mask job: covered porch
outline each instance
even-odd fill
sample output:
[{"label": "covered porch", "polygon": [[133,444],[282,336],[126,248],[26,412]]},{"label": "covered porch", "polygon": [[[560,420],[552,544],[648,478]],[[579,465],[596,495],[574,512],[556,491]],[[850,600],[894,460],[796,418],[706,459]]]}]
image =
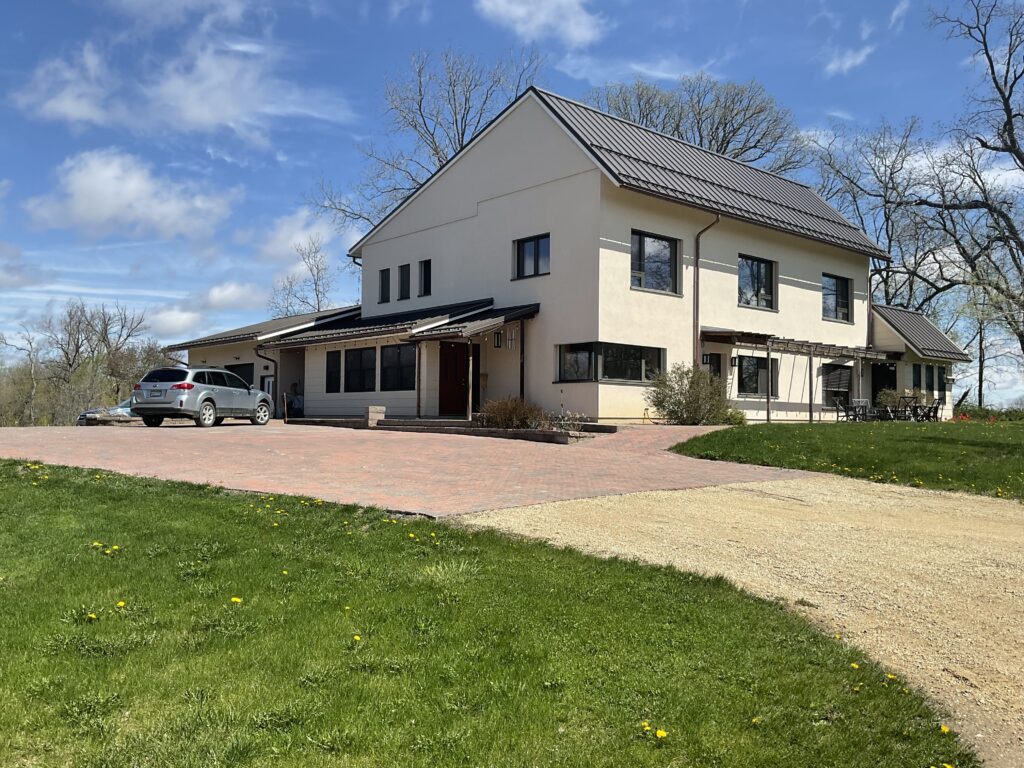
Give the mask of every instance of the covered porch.
[{"label": "covered porch", "polygon": [[500,308],[489,299],[414,312],[351,319],[334,327],[277,341],[272,346],[280,356],[280,380],[287,415],[292,418],[353,421],[367,418],[368,408],[390,420],[468,421],[488,399],[526,396],[525,345],[530,321],[540,309],[537,304]]}]

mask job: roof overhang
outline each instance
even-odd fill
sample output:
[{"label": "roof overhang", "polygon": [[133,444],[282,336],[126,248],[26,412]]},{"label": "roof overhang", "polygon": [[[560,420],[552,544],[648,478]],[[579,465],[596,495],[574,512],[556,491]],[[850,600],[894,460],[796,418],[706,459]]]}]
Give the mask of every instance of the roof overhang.
[{"label": "roof overhang", "polygon": [[410,341],[418,341],[452,339],[467,339],[498,330],[511,322],[533,318],[539,312],[540,304],[532,304],[502,309],[490,309],[481,311],[463,319],[455,319],[432,328],[419,330],[410,337]]},{"label": "roof overhang", "polygon": [[880,321],[903,341],[906,346],[917,356],[927,360],[934,360],[958,362],[969,362],[973,359],[966,352],[940,351],[936,350],[928,351],[917,347],[911,339],[899,328],[887,319],[882,312],[873,311],[873,317]]},{"label": "roof overhang", "polygon": [[338,309],[337,311],[327,310],[317,318],[289,325],[275,330],[262,333],[257,330],[242,334],[224,335],[216,335],[165,346],[161,351],[185,351],[195,348],[201,348],[234,344],[249,341],[259,342],[310,329],[325,323],[335,321],[341,318],[358,315],[362,308],[358,305]]}]

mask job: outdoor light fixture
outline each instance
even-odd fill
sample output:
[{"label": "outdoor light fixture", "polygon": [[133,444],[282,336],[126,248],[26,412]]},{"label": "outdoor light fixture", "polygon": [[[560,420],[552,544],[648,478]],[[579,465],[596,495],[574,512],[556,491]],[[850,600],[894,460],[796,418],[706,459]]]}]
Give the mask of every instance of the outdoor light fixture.
[{"label": "outdoor light fixture", "polygon": [[494,348],[498,349],[502,348],[503,342],[503,335],[501,330],[494,332],[493,336],[493,340]]},{"label": "outdoor light fixture", "polygon": [[736,356],[731,356],[730,359],[730,367],[734,368],[738,366],[738,357]]},{"label": "outdoor light fixture", "polygon": [[711,355],[708,353],[702,353],[702,365],[710,365],[711,361]]}]

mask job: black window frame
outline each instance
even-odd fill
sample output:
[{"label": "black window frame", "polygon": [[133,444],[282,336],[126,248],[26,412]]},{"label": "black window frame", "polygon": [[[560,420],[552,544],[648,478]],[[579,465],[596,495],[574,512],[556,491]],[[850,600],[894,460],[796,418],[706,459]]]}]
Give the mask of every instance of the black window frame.
[{"label": "black window frame", "polygon": [[912,389],[918,391],[922,390],[923,377],[922,372],[922,366],[919,362],[912,364]]},{"label": "black window frame", "polygon": [[379,269],[378,278],[378,304],[390,303],[390,268]]},{"label": "black window frame", "polygon": [[[821,377],[822,381],[821,386],[823,398],[823,404],[827,407],[834,407],[836,398],[841,400],[844,405],[850,405],[852,385],[853,367],[847,364],[823,363]],[[843,379],[846,378],[846,389],[835,385],[835,379]],[[842,393],[841,397],[837,398],[835,393]]]},{"label": "black window frame", "polygon": [[[416,389],[416,345],[409,343],[382,345],[380,349],[380,392],[412,391]],[[394,361],[388,358],[397,353],[398,358]]]},{"label": "black window frame", "polygon": [[[632,229],[631,233],[630,276],[630,289],[654,292],[679,296],[683,294],[679,277],[678,239],[642,230]],[[669,289],[648,286],[648,274],[647,243],[648,239],[666,243],[669,247],[669,269],[671,280]]]},{"label": "black window frame", "polygon": [[929,364],[925,366],[925,392],[930,396],[934,395],[935,389],[935,366]]},{"label": "black window frame", "polygon": [[[513,262],[513,280],[519,280],[550,275],[550,233],[545,233],[524,238],[517,239],[514,243]],[[532,252],[529,257],[532,261],[532,271],[527,269],[525,249],[527,245],[532,245]],[[546,244],[547,255],[546,260],[546,269],[542,269],[542,242]]]},{"label": "black window frame", "polygon": [[398,300],[408,300],[411,296],[411,264],[403,264],[398,267]]},{"label": "black window frame", "polygon": [[[739,253],[737,264],[737,300],[738,306],[769,311],[778,311],[778,275],[777,262],[747,254]],[[770,304],[766,305],[761,304],[761,294],[753,293],[754,303],[745,301],[742,287],[743,273],[743,262],[748,262],[767,267],[770,271],[771,294],[769,294]]]},{"label": "black window frame", "polygon": [[715,377],[722,378],[722,360],[723,356],[721,352],[709,352],[703,353],[703,357],[707,359],[707,363],[705,363],[710,374]]},{"label": "black window frame", "polygon": [[937,366],[936,369],[937,399],[940,405],[945,405],[947,400],[947,370],[946,366]]},{"label": "black window frame", "polygon": [[[770,392],[760,390],[760,371],[768,369],[767,357],[754,355],[737,355],[737,391],[739,395],[753,397],[764,397],[770,394],[772,398],[778,398],[779,376],[779,362],[777,358],[771,358],[771,376],[766,378],[766,386],[771,388]],[[746,360],[755,360],[758,382],[755,390],[751,391],[744,388],[746,384],[744,377],[744,365]]]},{"label": "black window frame", "polygon": [[[565,344],[559,345],[557,350],[558,360],[557,382],[562,383],[582,382],[580,381],[649,385],[655,377],[665,369],[665,348],[660,348],[604,342],[586,342],[588,343]],[[588,360],[585,374],[581,375],[567,376],[565,353],[586,354]],[[624,356],[615,362],[615,365],[639,365],[638,376],[609,376],[606,371],[606,364],[615,354]],[[624,355],[634,351],[638,351],[638,360],[632,360]]]},{"label": "black window frame", "polygon": [[432,292],[432,259],[424,259],[419,261],[418,276],[418,297],[430,296]]},{"label": "black window frame", "polygon": [[[349,393],[377,392],[377,348],[374,346],[345,349],[344,364],[344,392]],[[356,361],[357,365],[350,361]]]},{"label": "black window frame", "polygon": [[[852,279],[830,273],[822,273],[822,319],[852,323]],[[827,298],[830,294],[835,296],[834,306],[835,314],[829,314],[827,304]],[[835,281],[835,288],[831,292],[826,290],[826,280]],[[845,317],[842,308],[843,300],[845,304]],[[845,287],[844,291],[840,293],[840,287]]]},{"label": "black window frame", "polygon": [[325,392],[328,394],[337,394],[341,392],[342,374],[342,361],[341,350],[331,350],[326,352],[325,367]]}]

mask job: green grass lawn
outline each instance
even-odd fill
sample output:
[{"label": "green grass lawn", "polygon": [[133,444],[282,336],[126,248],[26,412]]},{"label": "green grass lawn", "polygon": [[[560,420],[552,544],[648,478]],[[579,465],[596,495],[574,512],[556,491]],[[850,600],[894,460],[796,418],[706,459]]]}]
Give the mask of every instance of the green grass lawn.
[{"label": "green grass lawn", "polygon": [[975,493],[1024,500],[1024,422],[975,423],[969,422],[924,423],[765,424],[716,431],[677,445],[672,449],[677,453],[700,458],[828,472],[882,482]]},{"label": "green grass lawn", "polygon": [[779,605],[752,598],[725,582],[627,562],[602,560],[536,543],[306,499],[263,496],[65,468],[0,461],[0,766],[375,766],[844,766],[977,766],[976,760],[918,695],[845,643],[823,635]]}]

